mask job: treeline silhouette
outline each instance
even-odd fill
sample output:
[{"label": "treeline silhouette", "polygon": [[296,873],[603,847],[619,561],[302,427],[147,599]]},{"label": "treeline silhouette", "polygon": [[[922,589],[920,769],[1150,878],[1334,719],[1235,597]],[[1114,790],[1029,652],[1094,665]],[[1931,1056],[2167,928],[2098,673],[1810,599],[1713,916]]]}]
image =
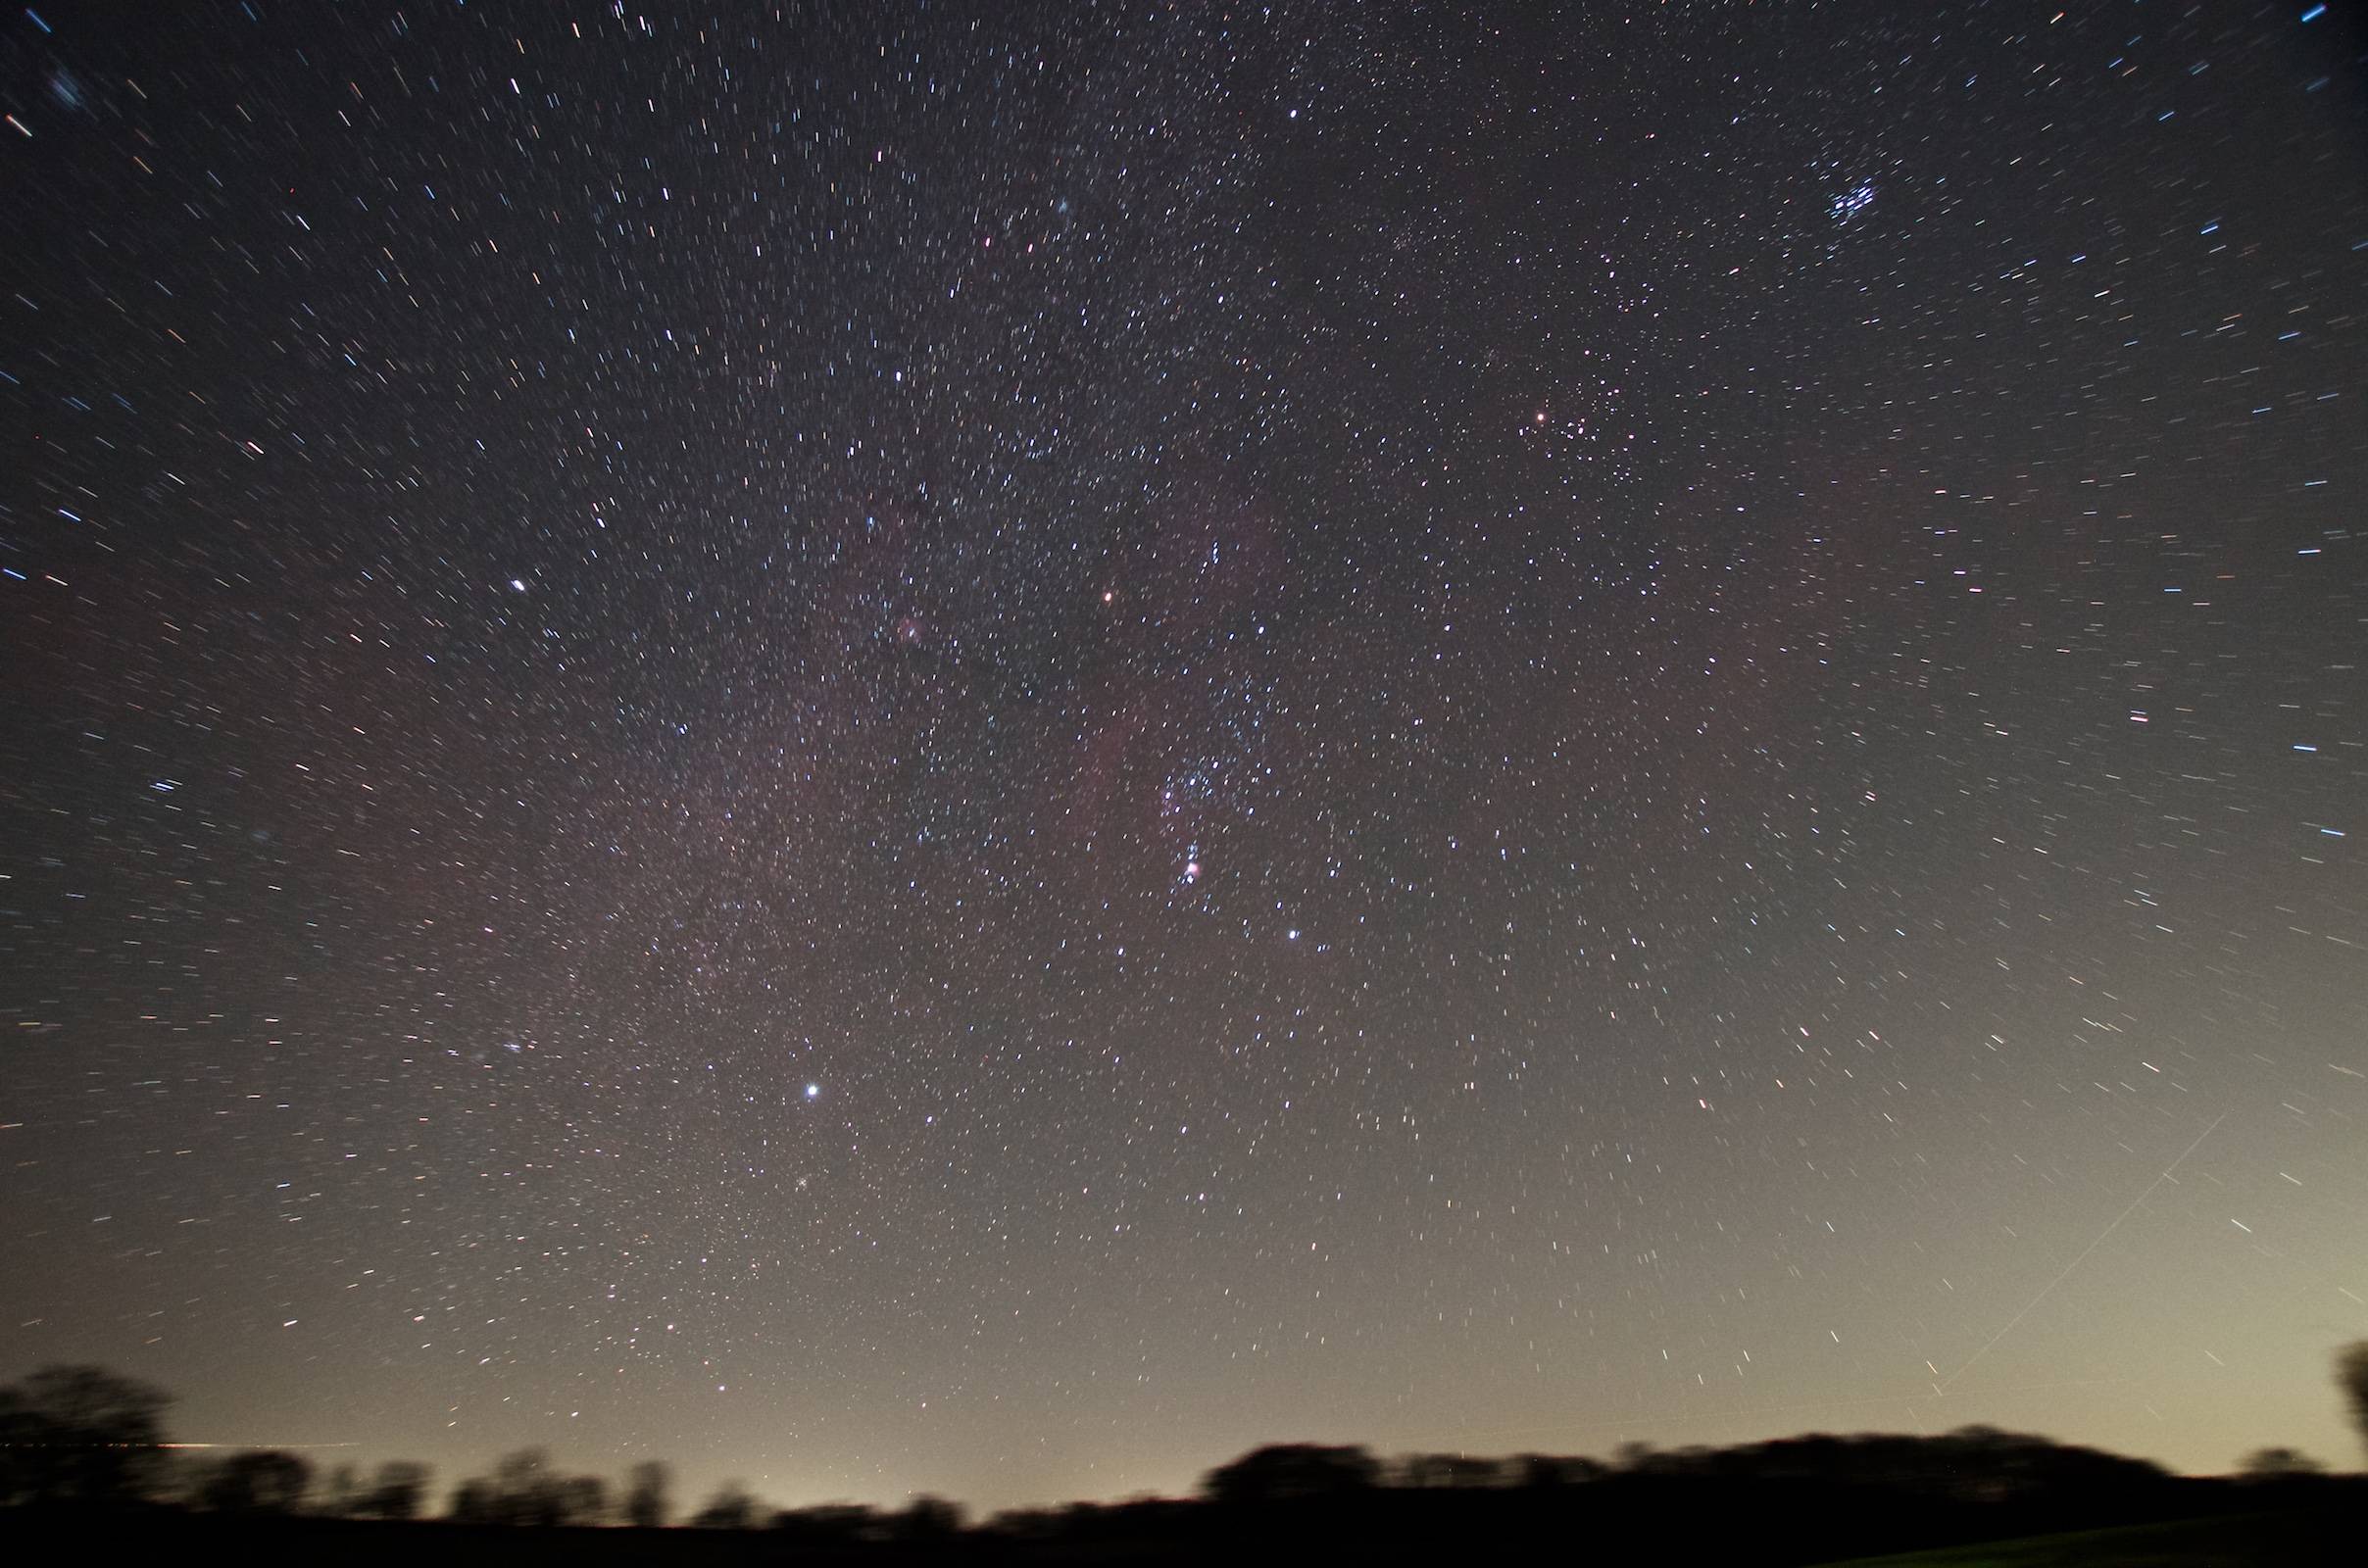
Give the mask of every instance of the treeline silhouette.
[{"label": "treeline silhouette", "polygon": [[[1940,1436],[1812,1435],[1725,1448],[1626,1446],[1609,1459],[1532,1453],[1504,1458],[1423,1452],[1383,1460],[1361,1446],[1266,1445],[1206,1473],[1198,1495],[1007,1511],[971,1525],[956,1503],[924,1495],[894,1511],[847,1502],[776,1511],[729,1482],[689,1511],[677,1510],[670,1469],[655,1460],[635,1465],[621,1482],[555,1469],[542,1449],[523,1449],[452,1486],[438,1516],[428,1467],[411,1462],[319,1468],[297,1452],[176,1448],[166,1440],[164,1392],[93,1366],[49,1367],[0,1391],[0,1508],[128,1550],[279,1550],[360,1564],[411,1562],[425,1550],[462,1561],[601,1560],[1152,1562],[1357,1556],[1375,1561],[1567,1556],[1581,1544],[1597,1554],[1789,1563],[2159,1521],[2244,1517],[2245,1562],[2360,1561],[2368,1476],[2333,1475],[2294,1448],[2257,1449],[2232,1478],[2180,1478],[2147,1461],[1979,1426]],[[2368,1442],[2368,1340],[2338,1352],[2337,1383]]]}]

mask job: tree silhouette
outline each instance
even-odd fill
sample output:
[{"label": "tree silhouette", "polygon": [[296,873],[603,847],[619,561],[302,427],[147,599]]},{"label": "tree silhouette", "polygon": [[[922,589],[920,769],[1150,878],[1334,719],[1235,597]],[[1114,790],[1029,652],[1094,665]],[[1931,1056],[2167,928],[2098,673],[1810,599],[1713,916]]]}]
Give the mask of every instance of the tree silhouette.
[{"label": "tree silhouette", "polygon": [[753,1496],[737,1481],[726,1481],[693,1516],[690,1522],[694,1527],[705,1529],[743,1530],[751,1528],[756,1519],[757,1505]]},{"label": "tree silhouette", "polygon": [[891,1538],[899,1542],[916,1544],[934,1544],[950,1540],[961,1533],[964,1520],[960,1504],[929,1494],[921,1494],[913,1497],[907,1507],[889,1521]]},{"label": "tree silhouette", "polygon": [[448,1516],[454,1523],[471,1525],[486,1525],[506,1522],[498,1516],[493,1485],[489,1478],[477,1477],[465,1480],[455,1488],[448,1509]]},{"label": "tree silhouette", "polygon": [[634,1464],[628,1475],[624,1511],[627,1523],[638,1528],[659,1528],[665,1525],[670,1512],[671,1472],[664,1461],[650,1460]]},{"label": "tree silhouette", "polygon": [[551,1473],[546,1450],[534,1446],[510,1452],[497,1461],[492,1494],[499,1522],[523,1526],[548,1526],[558,1523],[557,1478]]},{"label": "tree silhouette", "polygon": [[1293,1444],[1262,1446],[1208,1473],[1202,1489],[1214,1501],[1231,1504],[1251,1504],[1312,1496],[1332,1496],[1368,1490],[1377,1485],[1382,1471],[1378,1462],[1364,1446]]},{"label": "tree silhouette", "polygon": [[550,1523],[557,1525],[587,1526],[605,1524],[611,1516],[607,1481],[598,1475],[580,1475],[558,1479],[555,1489],[557,1507]]},{"label": "tree silhouette", "polygon": [[321,1485],[321,1494],[316,1502],[316,1511],[326,1517],[356,1517],[362,1513],[365,1494],[356,1468],[350,1464],[339,1464],[330,1470]]},{"label": "tree silhouette", "polygon": [[827,1503],[775,1513],[771,1526],[782,1540],[803,1546],[844,1547],[871,1538],[879,1531],[879,1515],[870,1506],[849,1503]]},{"label": "tree silhouette", "polygon": [[0,1391],[0,1504],[123,1502],[143,1496],[163,1469],[161,1417],[172,1398],[161,1391],[88,1364],[45,1368]]},{"label": "tree silhouette", "polygon": [[1454,1488],[1458,1489],[1497,1487],[1505,1483],[1507,1472],[1503,1461],[1455,1453],[1418,1453],[1405,1456],[1398,1462],[1396,1484],[1408,1489]]},{"label": "tree silhouette", "polygon": [[2248,1480],[2268,1481],[2285,1480],[2299,1476],[2314,1476],[2323,1473],[2323,1466],[2306,1454],[2290,1446],[2271,1446],[2253,1450],[2245,1457],[2241,1465],[2242,1474]]},{"label": "tree silhouette", "polygon": [[2364,1446],[2368,1446],[2368,1340],[2354,1341],[2338,1351],[2336,1361],[2338,1382],[2345,1396],[2353,1423],[2358,1428]]},{"label": "tree silhouette", "polygon": [[527,1447],[501,1457],[492,1476],[466,1479],[455,1491],[449,1516],[457,1522],[533,1527],[600,1524],[608,1514],[606,1482],[595,1476],[562,1476],[551,1469],[545,1449]]},{"label": "tree silhouette", "polygon": [[202,1507],[219,1512],[249,1514],[291,1514],[301,1510],[312,1480],[312,1466],[297,1455],[277,1450],[250,1450],[230,1455],[219,1463],[198,1490],[197,1500]]},{"label": "tree silhouette", "polygon": [[426,1495],[430,1473],[427,1466],[412,1461],[389,1461],[379,1465],[368,1489],[357,1501],[356,1511],[376,1518],[395,1521],[409,1521],[419,1518]]},{"label": "tree silhouette", "polygon": [[1600,1479],[1608,1473],[1608,1467],[1602,1462],[1588,1457],[1524,1453],[1507,1462],[1520,1485],[1533,1488],[1566,1487],[1585,1484]]}]

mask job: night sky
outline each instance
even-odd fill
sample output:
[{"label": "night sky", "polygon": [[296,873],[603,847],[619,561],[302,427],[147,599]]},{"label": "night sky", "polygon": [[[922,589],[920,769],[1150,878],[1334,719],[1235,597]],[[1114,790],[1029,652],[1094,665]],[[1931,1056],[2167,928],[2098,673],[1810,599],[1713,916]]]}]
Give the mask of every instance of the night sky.
[{"label": "night sky", "polygon": [[0,1376],[91,1359],[176,1391],[175,1436],[469,1468],[527,1443],[581,1470],[670,1458],[693,1494],[731,1475],[783,1503],[937,1491],[983,1505],[1168,1489],[1266,1439],[1511,1453],[1995,1422],[2214,1471],[2273,1442],[2352,1463],[2328,1361],[2368,1320],[2368,112],[2359,13],[2293,0],[1533,5],[247,3],[11,9],[0,56]]}]

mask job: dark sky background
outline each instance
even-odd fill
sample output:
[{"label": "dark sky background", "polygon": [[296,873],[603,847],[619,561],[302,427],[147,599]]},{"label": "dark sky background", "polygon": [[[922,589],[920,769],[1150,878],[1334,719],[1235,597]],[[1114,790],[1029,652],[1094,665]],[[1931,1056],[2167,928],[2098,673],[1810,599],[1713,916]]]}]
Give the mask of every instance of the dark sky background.
[{"label": "dark sky background", "polygon": [[0,42],[0,1375],[91,1358],[177,1391],[176,1436],[469,1466],[530,1442],[589,1470],[657,1455],[787,1502],[934,1490],[987,1504],[1171,1488],[1262,1439],[1512,1452],[1998,1422],[2212,1470],[2271,1442],[2349,1460],[2327,1357],[2368,1328],[2368,128],[2357,11],[2281,3],[661,5],[249,2],[11,10]]}]

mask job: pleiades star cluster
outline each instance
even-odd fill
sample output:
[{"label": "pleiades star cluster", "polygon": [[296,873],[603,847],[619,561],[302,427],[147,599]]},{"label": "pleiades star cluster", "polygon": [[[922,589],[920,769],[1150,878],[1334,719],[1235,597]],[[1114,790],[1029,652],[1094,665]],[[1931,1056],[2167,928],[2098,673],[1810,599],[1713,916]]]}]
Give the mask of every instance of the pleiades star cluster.
[{"label": "pleiades star cluster", "polygon": [[175,1437],[432,1461],[445,1483],[519,1445],[609,1474],[649,1456],[785,1503],[938,1491],[983,1506],[1169,1489],[1268,1439],[1494,1453],[1998,1423],[2215,1471],[2265,1443],[2351,1460],[2327,1356],[2368,1330],[2368,104],[2358,13],[2292,0],[1874,4],[731,3],[215,3],[13,8],[0,32],[0,1375],[88,1359],[174,1390]]}]

